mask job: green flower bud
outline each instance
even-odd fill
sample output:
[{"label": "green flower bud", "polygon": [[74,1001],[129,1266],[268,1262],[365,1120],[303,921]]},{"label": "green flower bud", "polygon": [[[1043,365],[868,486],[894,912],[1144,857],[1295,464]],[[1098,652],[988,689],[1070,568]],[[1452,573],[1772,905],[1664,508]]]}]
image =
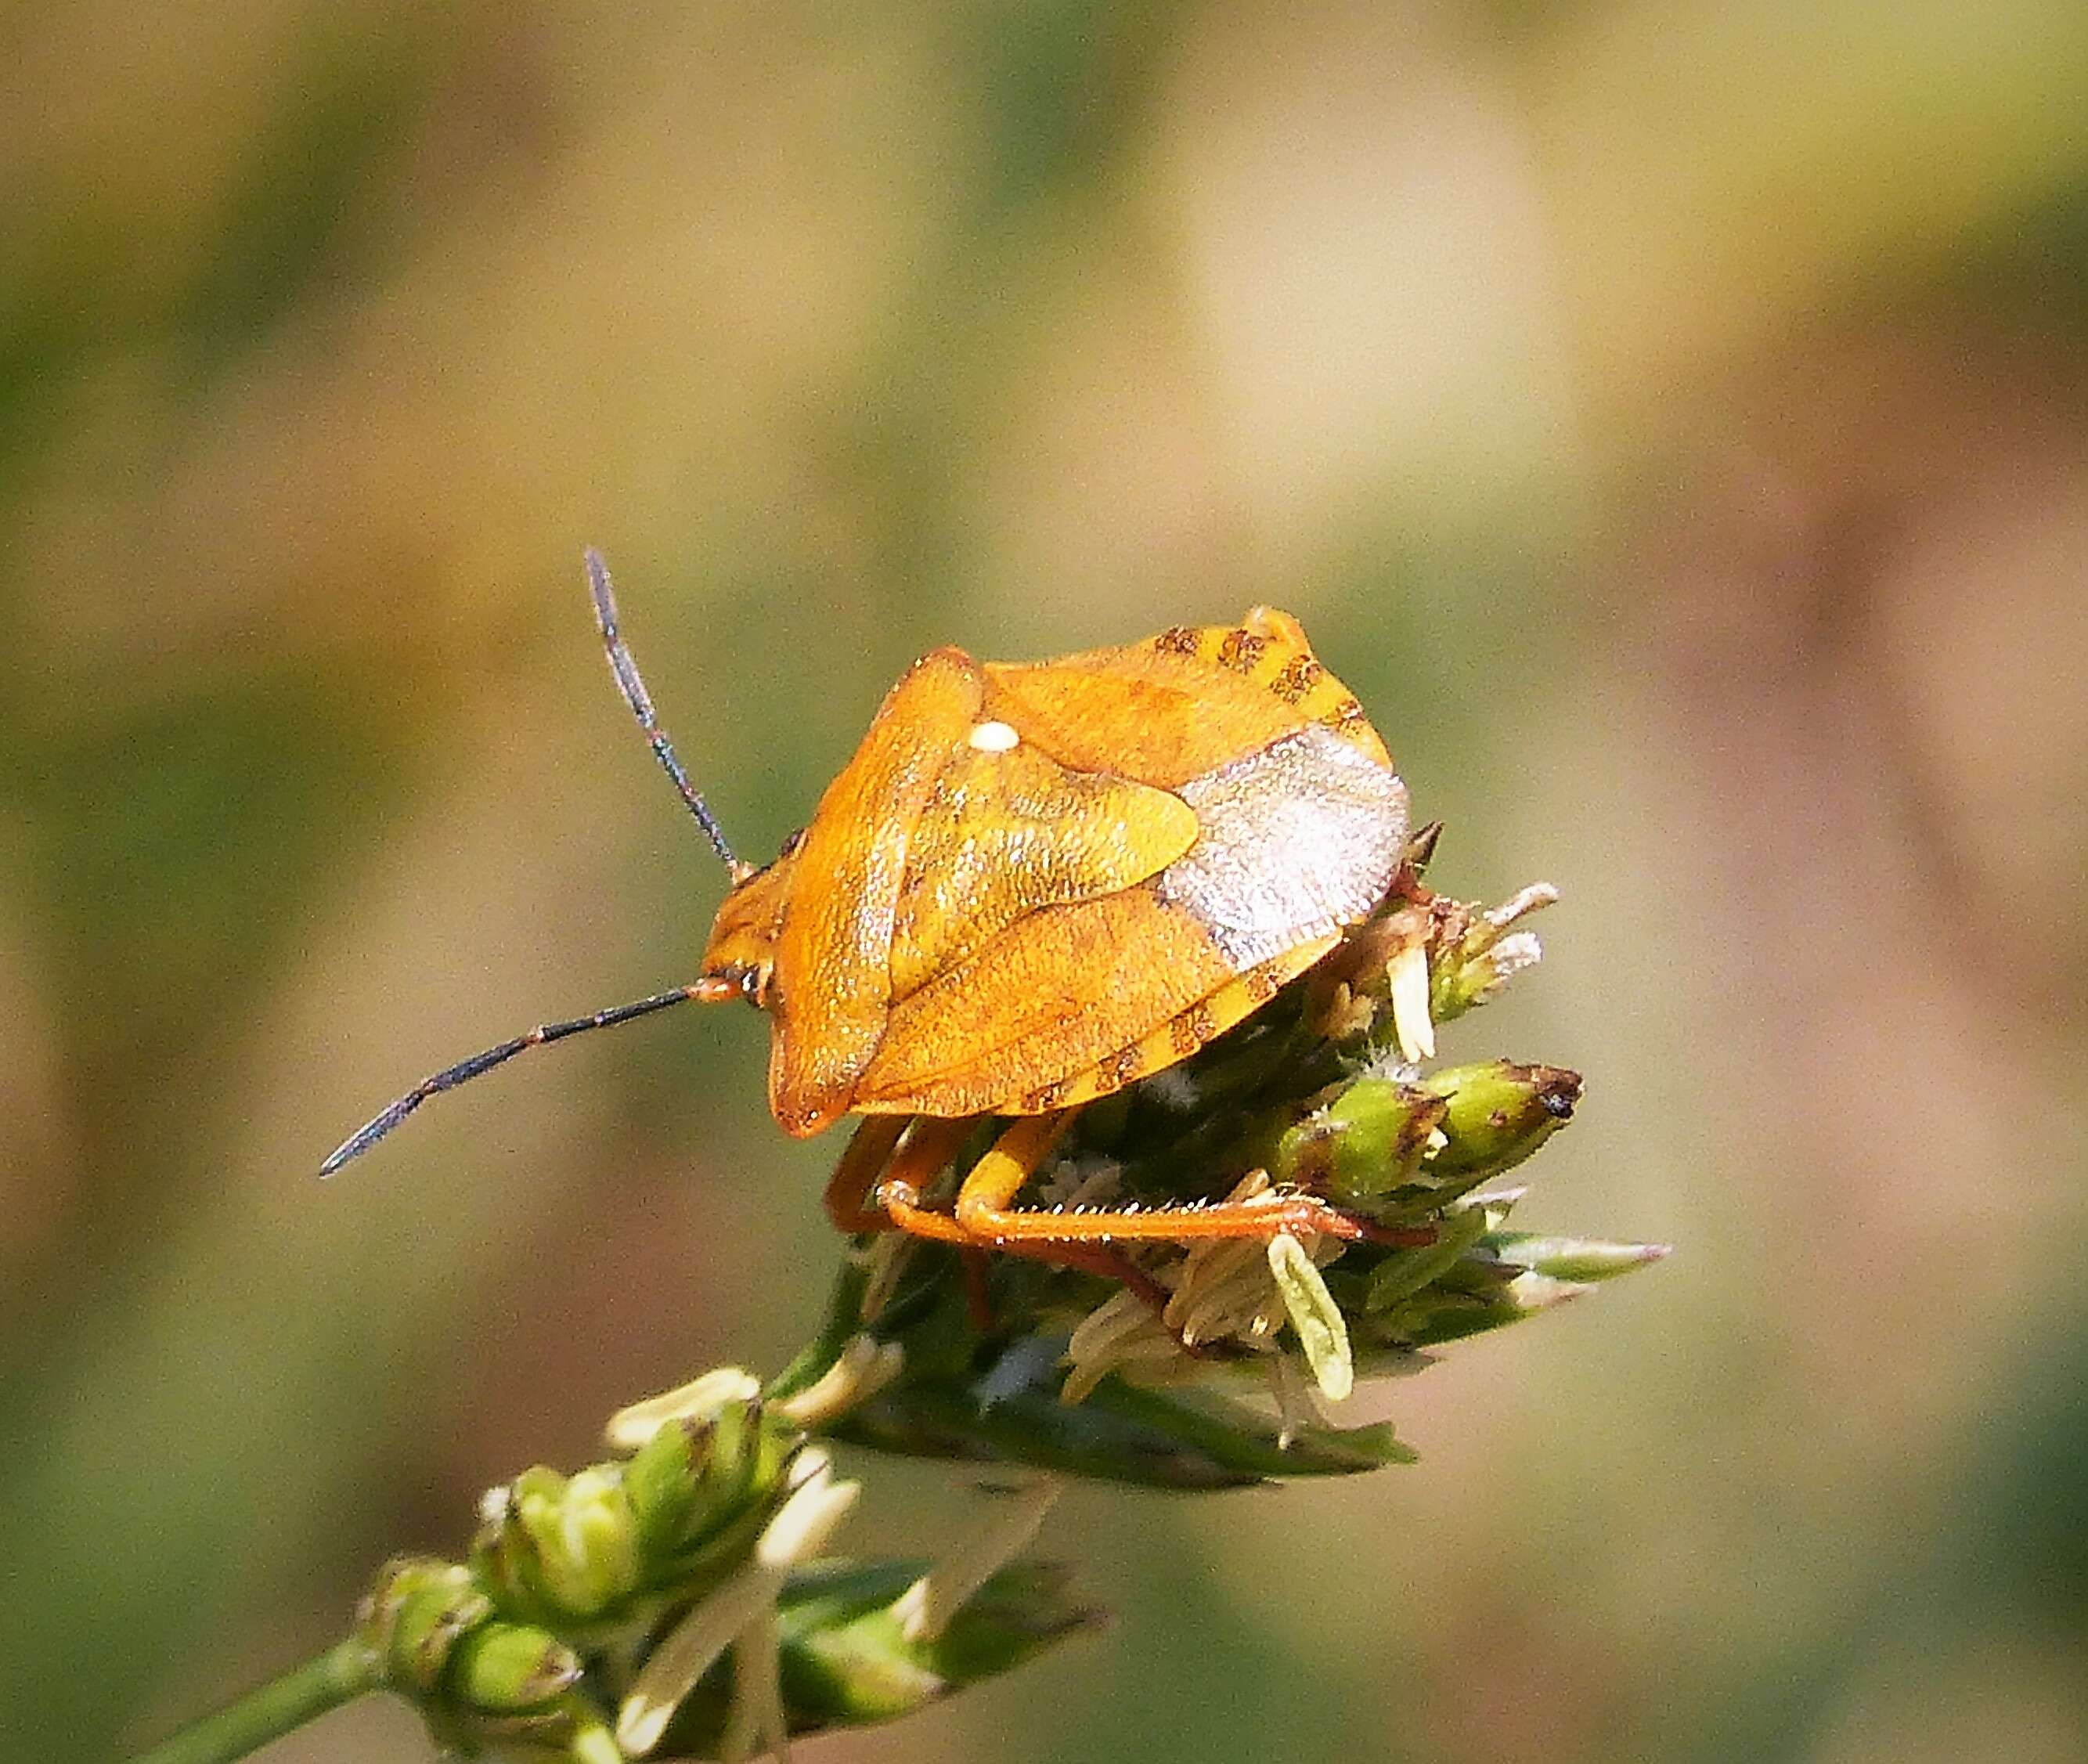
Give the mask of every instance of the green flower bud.
[{"label": "green flower bud", "polygon": [[708,1419],[685,1418],[670,1421],[657,1430],[624,1467],[624,1480],[637,1525],[641,1551],[650,1565],[664,1564],[705,1538],[762,1496],[764,1478],[772,1482],[776,1466],[765,1454],[759,1402],[735,1402]]},{"label": "green flower bud", "polygon": [[456,1649],[450,1686],[453,1698],[466,1708],[495,1717],[543,1711],[580,1678],[582,1663],[573,1651],[541,1629],[494,1619],[476,1628]]},{"label": "green flower bud", "polygon": [[1528,1158],[1570,1117],[1583,1087],[1579,1074],[1564,1068],[1503,1061],[1443,1069],[1424,1081],[1423,1088],[1447,1104],[1439,1124],[1446,1142],[1426,1160],[1425,1178],[1438,1184],[1461,1179],[1488,1180]]},{"label": "green flower bud", "polygon": [[636,1533],[631,1508],[616,1466],[584,1469],[554,1492],[548,1488],[540,1496],[526,1489],[520,1491],[520,1516],[537,1539],[548,1591],[555,1602],[578,1616],[600,1612],[637,1584]]},{"label": "green flower bud", "polygon": [[386,1681],[404,1694],[430,1692],[440,1683],[459,1641],[490,1615],[492,1603],[463,1566],[427,1558],[398,1558],[386,1565],[358,1612],[358,1629],[382,1663]]},{"label": "green flower bud", "polygon": [[787,1491],[785,1473],[804,1435],[798,1425],[752,1399],[730,1403],[704,1419],[690,1417],[670,1421],[656,1430],[624,1468],[624,1484],[635,1518],[642,1584],[649,1590],[691,1593],[738,1566]]},{"label": "green flower bud", "polygon": [[601,1617],[640,1584],[636,1526],[617,1465],[585,1469],[569,1479],[541,1466],[526,1470],[511,1485],[488,1496],[486,1522],[474,1548],[473,1565],[504,1612],[552,1625]]},{"label": "green flower bud", "polygon": [[648,1563],[660,1561],[681,1543],[690,1518],[702,1502],[705,1450],[710,1430],[703,1422],[679,1418],[658,1427],[624,1466],[623,1480],[633,1515],[640,1552]]},{"label": "green flower bud", "polygon": [[1386,1078],[1363,1077],[1347,1085],[1324,1108],[1315,1111],[1282,1134],[1268,1168],[1277,1184],[1308,1187],[1343,1205],[1366,1206],[1411,1180],[1449,1105],[1444,1096]]}]

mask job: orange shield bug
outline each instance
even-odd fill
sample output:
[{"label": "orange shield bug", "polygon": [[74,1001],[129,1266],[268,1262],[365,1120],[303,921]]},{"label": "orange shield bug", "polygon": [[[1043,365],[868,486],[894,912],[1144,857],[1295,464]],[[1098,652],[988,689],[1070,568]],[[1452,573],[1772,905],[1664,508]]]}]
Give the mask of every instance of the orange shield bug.
[{"label": "orange shield bug", "polygon": [[[828,1188],[828,1212],[846,1230],[899,1227],[948,1241],[1103,1265],[1112,1242],[1269,1236],[1282,1231],[1379,1235],[1316,1197],[1143,1210],[1022,1211],[1012,1203],[1080,1106],[1184,1060],[1326,956],[1399,882],[1408,833],[1408,793],[1360,705],[1316,657],[1295,619],[1256,607],[1237,627],[1174,627],[1143,642],[1031,664],[981,663],[954,647],[931,652],[891,689],[859,747],[773,863],[759,869],[738,860],[676,757],[621,634],[608,571],[593,551],[587,560],[594,606],[614,676],[648,740],[732,876],[695,981],[644,1000],[534,1030],[426,1080],[350,1137],[323,1167],[330,1174],[426,1100],[533,1046],[682,1003],[747,999],[770,1018],[769,1107],[787,1132],[807,1137],[846,1115],[865,1116]],[[922,1184],[951,1160],[980,1116],[1012,1118],[945,1213],[922,1203]]]}]

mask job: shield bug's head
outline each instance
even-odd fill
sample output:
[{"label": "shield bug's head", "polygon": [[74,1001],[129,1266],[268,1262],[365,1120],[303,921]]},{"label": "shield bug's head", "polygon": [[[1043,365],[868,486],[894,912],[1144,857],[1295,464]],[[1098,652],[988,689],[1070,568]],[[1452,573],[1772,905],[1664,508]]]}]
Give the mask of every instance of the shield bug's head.
[{"label": "shield bug's head", "polygon": [[796,855],[804,837],[801,830],[786,839],[777,859],[764,868],[739,873],[714,917],[696,985],[701,1002],[721,1002],[739,998],[765,1009],[771,1004],[776,945],[796,871]]}]

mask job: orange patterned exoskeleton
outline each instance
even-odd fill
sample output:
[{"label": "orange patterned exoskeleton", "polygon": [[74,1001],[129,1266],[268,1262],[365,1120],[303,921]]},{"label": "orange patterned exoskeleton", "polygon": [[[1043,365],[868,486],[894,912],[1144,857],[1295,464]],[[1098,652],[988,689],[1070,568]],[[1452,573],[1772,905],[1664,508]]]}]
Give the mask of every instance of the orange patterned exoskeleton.
[{"label": "orange patterned exoskeleton", "polygon": [[[426,1080],[343,1144],[325,1169],[356,1156],[425,1100],[533,1045],[680,1003],[747,999],[770,1016],[769,1107],[787,1132],[808,1137],[847,1115],[865,1116],[828,1188],[828,1211],[845,1230],[885,1228],[1097,1265],[1114,1243],[1269,1236],[1281,1230],[1365,1235],[1368,1227],[1314,1196],[1179,1209],[1025,1211],[1012,1203],[1080,1106],[1178,1064],[1260,1008],[1375,910],[1401,876],[1409,797],[1376,731],[1288,614],[1256,607],[1235,627],[1174,627],[1142,642],[1031,664],[982,663],[951,647],[924,656],[889,692],[858,749],[773,863],[758,870],[736,859],[675,757],[620,634],[606,569],[588,554],[596,609],[618,681],[659,757],[733,875],[695,981],[653,998],[533,1030]],[[922,1203],[922,1187],[955,1155],[980,1116],[1011,1118],[945,1212]]]}]

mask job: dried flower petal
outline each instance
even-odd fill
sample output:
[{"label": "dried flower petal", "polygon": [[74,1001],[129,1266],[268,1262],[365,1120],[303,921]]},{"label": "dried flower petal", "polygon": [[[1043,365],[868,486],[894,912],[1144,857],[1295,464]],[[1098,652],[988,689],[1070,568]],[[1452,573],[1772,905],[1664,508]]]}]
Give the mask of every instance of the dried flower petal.
[{"label": "dried flower petal", "polygon": [[1353,1389],[1354,1364],[1346,1321],[1315,1264],[1295,1236],[1280,1232],[1269,1240],[1266,1257],[1305,1357],[1321,1394],[1331,1401],[1343,1401]]}]

